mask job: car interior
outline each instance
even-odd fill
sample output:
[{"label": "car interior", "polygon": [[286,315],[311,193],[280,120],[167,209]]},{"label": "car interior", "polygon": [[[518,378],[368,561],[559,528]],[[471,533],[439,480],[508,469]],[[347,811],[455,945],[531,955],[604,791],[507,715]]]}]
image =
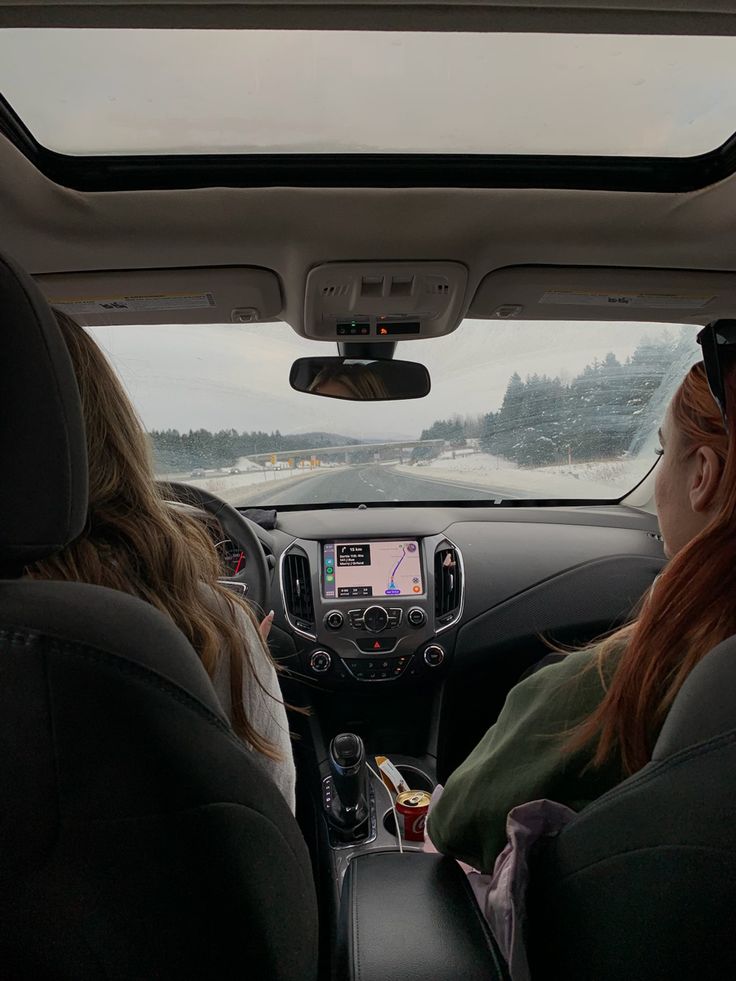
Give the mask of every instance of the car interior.
[{"label": "car interior", "polygon": [[[697,330],[736,311],[736,3],[667,0],[504,2],[178,2],[0,0],[0,450],[0,976],[31,981],[250,977],[288,981],[510,979],[509,969],[459,864],[404,836],[377,758],[389,758],[411,791],[427,795],[449,778],[497,718],[511,688],[555,649],[581,647],[628,621],[666,564],[654,503],[657,433],[669,400],[699,353]],[[668,981],[734,978],[736,641],[726,641],[697,666],[676,699],[648,766],[589,807],[534,855],[525,939],[533,981]],[[142,600],[96,585],[28,580],[24,567],[72,542],[86,527],[88,499],[84,422],[72,366],[51,308],[71,314],[104,349],[149,433],[156,473],[171,504],[200,514],[222,554],[222,582],[274,619],[268,640],[289,712],[297,774],[296,816],[231,727],[197,654],[167,617]]]}]

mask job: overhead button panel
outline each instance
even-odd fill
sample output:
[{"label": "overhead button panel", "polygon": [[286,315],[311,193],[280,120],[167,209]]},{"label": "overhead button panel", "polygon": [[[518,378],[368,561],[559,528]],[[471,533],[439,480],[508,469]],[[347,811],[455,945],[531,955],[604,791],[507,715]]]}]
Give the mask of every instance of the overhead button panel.
[{"label": "overhead button panel", "polygon": [[467,268],[456,262],[405,262],[329,263],[313,268],[307,278],[303,330],[304,335],[317,340],[337,341],[346,337],[360,337],[361,342],[384,342],[388,340],[408,340],[439,336],[453,332],[461,321],[466,308]]}]

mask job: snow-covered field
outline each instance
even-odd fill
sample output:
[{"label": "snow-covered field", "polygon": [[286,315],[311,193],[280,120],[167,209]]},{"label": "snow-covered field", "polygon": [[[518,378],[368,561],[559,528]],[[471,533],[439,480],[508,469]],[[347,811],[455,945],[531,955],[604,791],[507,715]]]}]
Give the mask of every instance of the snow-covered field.
[{"label": "snow-covered field", "polygon": [[484,453],[452,458],[451,453],[445,453],[425,466],[409,465],[396,466],[397,470],[419,477],[476,486],[482,486],[512,497],[610,498],[619,497],[633,488],[645,475],[648,461],[644,458],[631,460],[591,462],[543,467],[531,469],[522,468],[510,461]]},{"label": "snow-covered field", "polygon": [[[295,483],[319,473],[320,469],[303,468],[305,469],[261,470],[233,475],[227,474],[207,476],[196,478],[188,476],[178,479],[182,482],[208,490],[234,506],[246,505],[250,497],[258,496],[276,483],[289,480]],[[162,480],[168,479],[162,476]]]},{"label": "snow-covered field", "polygon": [[262,471],[263,467],[259,464],[252,461],[247,457],[240,457],[237,462],[236,467],[242,471],[240,472],[258,471]]}]

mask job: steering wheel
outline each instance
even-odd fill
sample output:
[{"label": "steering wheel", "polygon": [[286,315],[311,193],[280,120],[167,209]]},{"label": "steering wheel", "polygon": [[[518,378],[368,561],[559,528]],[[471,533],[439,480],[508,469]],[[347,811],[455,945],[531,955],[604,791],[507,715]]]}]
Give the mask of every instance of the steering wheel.
[{"label": "steering wheel", "polygon": [[261,611],[267,611],[270,591],[270,571],[266,555],[258,534],[258,526],[244,516],[231,505],[205,489],[192,485],[173,482],[160,482],[160,486],[169,494],[172,500],[198,508],[213,516],[219,524],[226,536],[243,547],[246,552],[246,561],[244,570],[238,574],[227,577],[227,581],[244,585],[246,598]]}]

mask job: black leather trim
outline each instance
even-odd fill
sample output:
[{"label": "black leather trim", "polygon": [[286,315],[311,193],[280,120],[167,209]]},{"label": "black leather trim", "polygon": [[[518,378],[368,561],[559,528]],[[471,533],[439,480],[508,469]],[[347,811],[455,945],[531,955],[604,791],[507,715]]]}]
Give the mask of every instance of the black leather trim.
[{"label": "black leather trim", "polygon": [[357,855],[350,863],[343,886],[338,951],[338,981],[386,981],[393,978],[409,981],[504,981],[508,978],[506,967],[465,876],[455,861],[443,856],[415,852],[401,853],[394,850]]}]

